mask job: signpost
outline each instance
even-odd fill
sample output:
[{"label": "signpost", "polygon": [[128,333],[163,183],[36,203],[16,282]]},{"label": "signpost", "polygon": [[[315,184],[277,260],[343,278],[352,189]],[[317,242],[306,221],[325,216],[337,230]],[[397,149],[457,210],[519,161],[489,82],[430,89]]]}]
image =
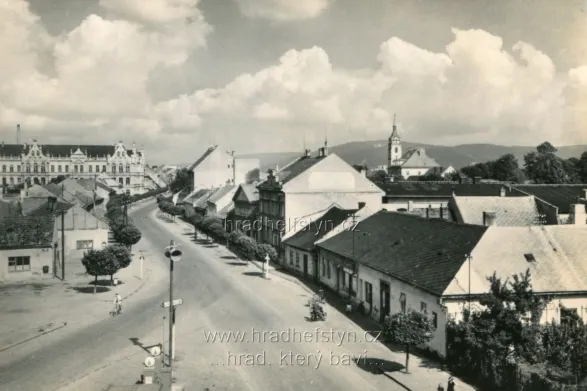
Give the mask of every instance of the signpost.
[{"label": "signpost", "polygon": [[[183,303],[182,299],[175,299],[172,304],[174,307],[182,304]],[[164,308],[168,308],[170,304],[170,302],[168,301],[165,302],[160,305]]]}]

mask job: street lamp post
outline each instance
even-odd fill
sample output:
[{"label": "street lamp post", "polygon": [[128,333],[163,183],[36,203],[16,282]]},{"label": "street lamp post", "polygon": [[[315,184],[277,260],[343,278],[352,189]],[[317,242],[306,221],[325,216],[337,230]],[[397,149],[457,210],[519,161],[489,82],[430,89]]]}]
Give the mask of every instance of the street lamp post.
[{"label": "street lamp post", "polygon": [[168,356],[170,372],[172,369],[172,365],[174,357],[175,333],[175,306],[181,304],[181,299],[174,302],[173,295],[173,279],[174,263],[180,261],[182,255],[182,251],[178,250],[173,240],[171,240],[169,246],[165,248],[164,255],[170,260],[170,276],[169,299],[169,303],[163,303],[163,307],[169,306],[169,354]]}]

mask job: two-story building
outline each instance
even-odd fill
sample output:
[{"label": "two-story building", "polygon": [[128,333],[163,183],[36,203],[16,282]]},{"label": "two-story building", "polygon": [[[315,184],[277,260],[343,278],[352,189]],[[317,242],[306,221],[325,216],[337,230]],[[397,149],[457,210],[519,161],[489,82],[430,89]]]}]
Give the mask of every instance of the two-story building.
[{"label": "two-story building", "polygon": [[199,188],[214,188],[223,186],[228,183],[235,185],[247,182],[247,174],[255,169],[259,169],[260,163],[258,159],[240,158],[235,156],[233,151],[227,152],[216,145],[210,147],[191,165],[187,169],[190,175],[190,188],[192,191]]},{"label": "two-story building", "polygon": [[259,199],[259,191],[256,184],[240,184],[233,197],[234,209],[230,220],[227,221],[227,231],[231,232],[235,230],[241,231],[246,235],[255,239],[257,239],[257,233],[259,226],[257,218]]},{"label": "two-story building", "polygon": [[258,239],[261,243],[268,243],[277,247],[283,255],[283,249],[281,245],[281,238],[291,230],[295,230],[303,218],[319,211],[324,210],[334,203],[345,209],[354,209],[359,202],[363,202],[375,211],[381,209],[383,191],[366,178],[365,172],[360,173],[335,154],[328,154],[328,149],[326,145],[313,157],[308,149],[301,157],[277,171],[269,170],[267,179],[258,186],[259,194],[259,212],[258,217],[260,228]]}]

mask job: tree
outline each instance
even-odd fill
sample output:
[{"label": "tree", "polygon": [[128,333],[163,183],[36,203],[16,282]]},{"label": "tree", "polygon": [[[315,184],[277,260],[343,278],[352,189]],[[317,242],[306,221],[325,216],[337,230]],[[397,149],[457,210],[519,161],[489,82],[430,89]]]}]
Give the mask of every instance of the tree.
[{"label": "tree", "polygon": [[141,240],[142,235],[141,231],[132,224],[125,224],[114,231],[114,236],[116,241],[122,244],[127,246],[130,251],[131,247],[136,244]]},{"label": "tree", "polygon": [[190,179],[191,173],[185,168],[181,168],[183,169],[178,170],[176,175],[174,179],[169,186],[170,190],[173,192],[177,192],[189,187],[191,182]]},{"label": "tree", "polygon": [[517,158],[513,154],[509,153],[503,155],[498,159],[486,162],[478,163],[462,168],[461,172],[470,178],[479,177],[485,179],[492,179],[500,181],[508,182],[523,183],[524,179],[523,171],[520,169]]},{"label": "tree", "polygon": [[402,312],[394,314],[385,318],[383,329],[384,336],[393,342],[405,346],[406,352],[406,360],[405,365],[406,373],[409,373],[409,361],[410,347],[429,342],[433,337],[435,329],[429,316],[424,313],[411,310],[407,314]]},{"label": "tree", "polygon": [[580,158],[576,161],[575,165],[578,172],[579,180],[580,178],[580,183],[587,183],[587,151],[581,154]]},{"label": "tree", "polygon": [[127,247],[120,245],[114,245],[106,247],[106,249],[111,255],[115,257],[121,269],[129,266],[132,261],[131,253]]},{"label": "tree", "polygon": [[367,177],[372,181],[375,182],[379,182],[383,183],[385,180],[387,176],[386,172],[383,170],[377,170],[373,172]]},{"label": "tree", "polygon": [[245,180],[246,184],[251,184],[256,182],[260,180],[260,170],[259,168],[255,168],[246,173]]},{"label": "tree", "polygon": [[353,168],[357,171],[360,172],[368,170],[367,166],[364,164],[352,164]]},{"label": "tree", "polygon": [[429,182],[438,181],[443,181],[447,180],[440,175],[434,172],[431,172],[421,177],[419,180],[424,181],[431,181]]},{"label": "tree", "polygon": [[95,277],[94,290],[94,294],[96,291],[98,276],[110,275],[111,285],[113,285],[113,276],[120,268],[117,258],[113,254],[112,252],[105,249],[100,250],[88,250],[84,255],[81,261],[85,268],[87,273]]},{"label": "tree", "polygon": [[565,166],[562,159],[556,156],[557,149],[548,142],[545,142],[537,146],[536,152],[530,152],[524,156],[524,171],[529,179],[538,184],[562,184],[570,182],[570,178],[565,170]]}]

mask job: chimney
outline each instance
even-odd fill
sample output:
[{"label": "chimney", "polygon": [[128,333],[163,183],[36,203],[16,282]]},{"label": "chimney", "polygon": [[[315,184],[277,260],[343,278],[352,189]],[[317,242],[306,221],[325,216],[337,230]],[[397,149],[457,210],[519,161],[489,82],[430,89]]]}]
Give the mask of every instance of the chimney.
[{"label": "chimney", "polygon": [[21,134],[20,124],[17,124],[17,144],[20,144],[20,132]]},{"label": "chimney", "polygon": [[56,204],[57,198],[54,196],[49,196],[48,198],[48,202],[49,210],[52,212],[54,212],[56,208]]},{"label": "chimney", "polygon": [[359,202],[358,204],[358,208],[359,210],[365,207],[366,203],[364,202]]},{"label": "chimney", "polygon": [[585,209],[585,205],[581,204],[571,204],[570,212],[569,215],[568,224],[581,226],[585,226],[587,223],[587,215]]},{"label": "chimney", "polygon": [[483,225],[486,226],[496,226],[496,213],[494,212],[483,212]]},{"label": "chimney", "polygon": [[505,187],[502,186],[500,190],[500,197],[505,197],[506,195],[506,191]]}]

